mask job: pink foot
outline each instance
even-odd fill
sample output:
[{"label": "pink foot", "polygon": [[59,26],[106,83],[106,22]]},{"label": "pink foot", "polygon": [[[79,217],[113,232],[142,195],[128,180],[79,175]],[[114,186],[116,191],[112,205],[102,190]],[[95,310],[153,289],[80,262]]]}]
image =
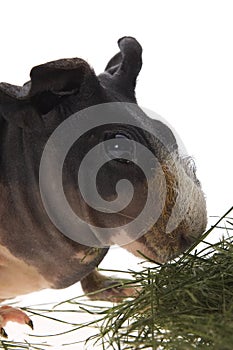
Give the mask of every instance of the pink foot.
[{"label": "pink foot", "polygon": [[18,309],[14,308],[10,306],[4,306],[0,307],[0,336],[7,338],[7,334],[4,329],[3,327],[7,324],[8,321],[16,322],[22,324],[27,324],[32,330],[33,328],[33,324],[30,318],[22,311]]}]

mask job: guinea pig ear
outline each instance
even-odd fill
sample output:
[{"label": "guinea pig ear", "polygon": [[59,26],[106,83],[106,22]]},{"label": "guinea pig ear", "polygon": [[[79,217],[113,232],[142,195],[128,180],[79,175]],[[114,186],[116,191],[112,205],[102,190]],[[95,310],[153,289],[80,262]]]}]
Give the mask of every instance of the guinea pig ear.
[{"label": "guinea pig ear", "polygon": [[22,87],[5,83],[0,83],[0,116],[9,122],[13,123],[17,126],[22,128],[29,129],[41,128],[42,124],[42,120],[39,114],[35,108],[31,104],[28,95],[30,88],[30,83],[26,84]]},{"label": "guinea pig ear", "polygon": [[[72,59],[62,59],[37,66],[32,69],[30,74],[31,80],[22,87],[12,85],[5,83],[0,83],[0,112],[4,118],[15,123],[21,127],[33,128],[38,126],[43,122],[41,117],[49,112],[62,102],[65,97],[82,92],[83,96],[90,94],[94,85],[98,82],[97,78],[87,62],[78,58]],[[84,89],[87,84],[88,88]]]},{"label": "guinea pig ear", "polygon": [[136,85],[136,80],[142,66],[142,48],[135,38],[126,36],[118,40],[118,45],[121,51],[118,53],[110,60],[105,69],[105,72],[111,74],[115,81],[122,85],[127,87],[130,89],[134,90]]},{"label": "guinea pig ear", "polygon": [[30,92],[31,96],[42,93],[49,91],[54,94],[59,96],[70,95],[79,91],[86,77],[94,74],[88,63],[81,59],[77,58],[73,58],[71,59],[62,59],[46,63],[32,68],[30,75],[31,79],[31,88]]}]

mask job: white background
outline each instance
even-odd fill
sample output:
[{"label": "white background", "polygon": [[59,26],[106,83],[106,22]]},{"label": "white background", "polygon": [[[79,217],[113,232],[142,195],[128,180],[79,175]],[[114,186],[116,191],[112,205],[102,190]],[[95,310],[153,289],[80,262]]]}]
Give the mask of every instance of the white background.
[{"label": "white background", "polygon": [[[80,57],[87,60],[97,73],[101,72],[110,58],[118,51],[117,40],[124,35],[135,36],[143,48],[143,67],[139,77],[136,91],[139,104],[156,112],[168,121],[178,132],[190,154],[195,159],[199,177],[206,195],[209,215],[222,215],[232,204],[232,185],[233,83],[233,3],[229,1],[184,0],[172,1],[110,1],[22,1],[1,1],[0,10],[1,54],[0,69],[0,81],[21,85],[29,79],[30,69],[35,65],[59,58]],[[119,250],[108,257],[103,267],[111,268],[129,268],[128,255]],[[64,299],[71,295],[75,296],[81,290],[76,286],[59,293],[59,298]],[[36,295],[37,302],[51,300],[55,295],[46,291]],[[23,301],[29,305],[34,299],[28,297]],[[41,322],[37,321],[37,330],[42,327]]]}]

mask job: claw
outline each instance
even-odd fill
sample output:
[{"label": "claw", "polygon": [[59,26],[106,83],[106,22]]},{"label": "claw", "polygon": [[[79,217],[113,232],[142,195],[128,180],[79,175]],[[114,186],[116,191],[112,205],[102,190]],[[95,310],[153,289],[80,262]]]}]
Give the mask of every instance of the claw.
[{"label": "claw", "polygon": [[8,321],[11,321],[16,322],[21,324],[25,324],[28,325],[33,331],[33,323],[31,319],[27,316],[27,314],[20,310],[12,307],[10,306],[4,306],[0,307],[0,337],[3,336],[1,337],[7,338],[7,334],[4,329],[3,327],[7,324]]},{"label": "claw", "polygon": [[33,323],[31,319],[30,319],[25,323],[33,330],[34,328]]},{"label": "claw", "polygon": [[0,331],[0,335],[5,338],[8,338],[8,336],[5,330],[3,330],[5,329],[1,327]]}]

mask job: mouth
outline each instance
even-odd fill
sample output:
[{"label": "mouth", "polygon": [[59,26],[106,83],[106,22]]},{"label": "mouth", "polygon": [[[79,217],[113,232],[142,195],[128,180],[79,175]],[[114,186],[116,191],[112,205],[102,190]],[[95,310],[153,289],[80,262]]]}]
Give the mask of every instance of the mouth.
[{"label": "mouth", "polygon": [[125,245],[123,247],[136,256],[140,258],[145,258],[152,262],[162,264],[167,262],[177,257],[192,245],[195,240],[179,232],[174,232],[170,234],[164,232],[160,232],[155,226],[151,230],[137,240]]}]

